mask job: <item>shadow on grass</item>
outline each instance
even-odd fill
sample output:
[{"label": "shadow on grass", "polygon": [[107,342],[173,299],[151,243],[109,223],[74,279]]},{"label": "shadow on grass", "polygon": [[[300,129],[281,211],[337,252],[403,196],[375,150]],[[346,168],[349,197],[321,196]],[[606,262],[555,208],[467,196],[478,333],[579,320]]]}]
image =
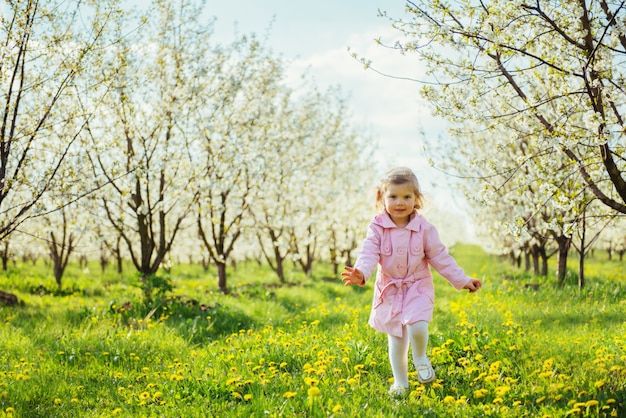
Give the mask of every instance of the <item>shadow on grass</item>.
[{"label": "shadow on grass", "polygon": [[[219,303],[205,305],[192,299],[181,297],[169,302],[166,309],[161,308],[153,316],[158,317],[164,313],[168,314],[167,323],[184,339],[192,343],[200,343],[221,338],[240,331],[267,325],[281,326],[294,319],[311,322],[318,319],[321,327],[343,326],[355,316],[348,308],[337,311],[334,305],[340,303],[350,307],[358,307],[365,300],[363,294],[372,290],[354,286],[348,291],[339,280],[322,282],[318,278],[316,282],[279,284],[271,283],[250,283],[235,287],[230,294],[218,296]],[[364,307],[369,304],[369,295],[367,297]],[[325,310],[333,314],[320,314]]]},{"label": "shadow on grass", "polygon": [[590,316],[588,312],[584,310],[573,312],[569,312],[561,310],[557,310],[549,312],[543,312],[531,311],[524,314],[525,322],[530,323],[534,323],[541,320],[540,327],[547,330],[570,330],[574,327],[579,327],[589,325],[596,327],[607,329],[623,324],[624,318],[623,312],[607,312]]}]

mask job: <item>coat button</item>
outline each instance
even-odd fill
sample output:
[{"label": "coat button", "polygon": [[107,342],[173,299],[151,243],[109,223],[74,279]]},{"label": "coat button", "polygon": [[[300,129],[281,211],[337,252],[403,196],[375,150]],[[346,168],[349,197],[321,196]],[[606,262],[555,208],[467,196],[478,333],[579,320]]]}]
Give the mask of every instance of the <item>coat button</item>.
[{"label": "coat button", "polygon": [[404,255],[406,253],[406,249],[405,247],[401,247],[397,249],[397,253],[400,255]]}]

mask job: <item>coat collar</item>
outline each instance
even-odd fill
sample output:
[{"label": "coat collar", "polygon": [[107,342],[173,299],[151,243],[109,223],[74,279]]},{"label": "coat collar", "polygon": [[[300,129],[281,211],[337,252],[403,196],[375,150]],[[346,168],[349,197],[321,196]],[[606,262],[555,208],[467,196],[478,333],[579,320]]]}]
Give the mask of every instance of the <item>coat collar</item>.
[{"label": "coat collar", "polygon": [[[399,228],[391,219],[387,212],[383,212],[375,216],[373,223],[382,227],[383,228]],[[422,223],[424,219],[421,215],[414,211],[410,216],[410,221],[404,228],[417,232],[421,231]]]}]

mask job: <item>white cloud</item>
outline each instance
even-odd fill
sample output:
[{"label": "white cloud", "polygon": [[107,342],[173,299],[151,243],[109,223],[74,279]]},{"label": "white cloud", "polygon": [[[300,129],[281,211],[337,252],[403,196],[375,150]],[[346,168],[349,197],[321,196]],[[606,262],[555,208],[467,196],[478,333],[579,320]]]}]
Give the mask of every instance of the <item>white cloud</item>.
[{"label": "white cloud", "polygon": [[[381,26],[377,29],[369,29],[367,33],[354,33],[348,37],[349,46],[330,49],[324,52],[302,57],[294,61],[291,67],[292,74],[300,74],[306,70],[313,76],[318,86],[323,89],[332,85],[341,85],[343,90],[349,93],[350,99],[349,103],[356,121],[370,127],[380,146],[380,161],[384,166],[397,165],[407,165],[417,171],[423,170],[427,164],[422,149],[422,130],[428,135],[438,135],[434,130],[441,129],[441,123],[434,123],[428,106],[419,96],[420,85],[415,82],[393,78],[392,76],[410,77],[421,72],[420,65],[415,56],[405,56],[375,43],[373,39],[379,36],[393,38],[392,29]],[[351,52],[372,61],[373,67],[390,76],[385,76],[369,69],[352,57]]]},{"label": "white cloud", "polygon": [[[365,33],[353,33],[348,39],[350,50],[372,62],[372,67],[389,76],[384,76],[370,69],[366,70],[363,65],[353,58],[347,47],[338,47],[299,58],[290,65],[291,77],[300,76],[306,69],[321,89],[339,84],[350,97],[349,104],[356,122],[365,124],[378,142],[380,151],[377,162],[384,168],[401,165],[410,167],[415,171],[428,198],[429,216],[438,221],[444,241],[451,244],[459,240],[467,240],[472,228],[466,234],[458,224],[465,225],[470,223],[464,215],[465,202],[463,196],[456,194],[446,186],[445,174],[430,168],[423,148],[424,134],[431,139],[439,137],[445,130],[445,123],[431,115],[429,104],[421,98],[419,92],[421,85],[416,82],[395,77],[419,79],[421,74],[425,74],[424,68],[414,55],[404,55],[376,44],[373,38],[393,39],[393,29],[384,27],[370,29]],[[442,223],[451,224],[444,219],[457,219],[456,225],[448,230]]]}]

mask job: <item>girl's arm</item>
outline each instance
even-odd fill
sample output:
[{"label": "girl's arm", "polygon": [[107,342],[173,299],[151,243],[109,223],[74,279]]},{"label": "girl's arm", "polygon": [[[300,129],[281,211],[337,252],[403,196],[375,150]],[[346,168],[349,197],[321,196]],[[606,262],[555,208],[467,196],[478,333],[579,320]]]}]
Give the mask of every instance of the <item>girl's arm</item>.
[{"label": "girl's arm", "polygon": [[432,224],[428,224],[425,228],[424,233],[424,243],[425,255],[428,260],[429,264],[433,266],[437,272],[443,276],[447,280],[458,290],[463,289],[468,289],[474,293],[481,285],[479,280],[468,277],[454,259],[448,252],[445,246],[440,239],[437,230]]},{"label": "girl's arm", "polygon": [[367,235],[360,250],[354,267],[346,266],[342,274],[342,281],[347,285],[353,284],[364,285],[373,273],[378,263],[380,256],[380,251],[381,233],[378,227],[371,223],[368,227]]}]

